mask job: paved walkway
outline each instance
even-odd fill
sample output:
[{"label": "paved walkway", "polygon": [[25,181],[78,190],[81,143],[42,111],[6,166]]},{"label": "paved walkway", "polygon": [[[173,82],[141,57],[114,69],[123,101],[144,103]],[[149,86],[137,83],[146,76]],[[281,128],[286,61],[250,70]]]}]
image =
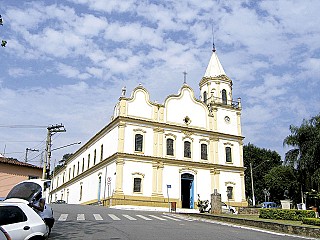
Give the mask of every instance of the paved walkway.
[{"label": "paved walkway", "polygon": [[[158,207],[151,207],[141,206],[123,205],[118,205],[116,206],[112,206],[109,208],[117,209],[128,210],[153,211],[166,212],[170,212],[169,210],[169,206],[168,208]],[[177,208],[176,211],[176,213],[199,213],[199,210],[197,209],[191,209],[181,208]]]}]

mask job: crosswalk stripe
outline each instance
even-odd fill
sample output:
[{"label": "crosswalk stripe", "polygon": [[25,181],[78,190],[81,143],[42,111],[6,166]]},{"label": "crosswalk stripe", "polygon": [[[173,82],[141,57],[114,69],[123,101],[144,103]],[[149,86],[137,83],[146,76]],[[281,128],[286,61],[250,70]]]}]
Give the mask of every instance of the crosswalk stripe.
[{"label": "crosswalk stripe", "polygon": [[141,218],[145,220],[153,220],[149,218],[142,215],[136,215],[136,216]]},{"label": "crosswalk stripe", "polygon": [[119,218],[113,214],[108,214],[108,216],[114,220],[120,220],[120,218]]},{"label": "crosswalk stripe", "polygon": [[93,215],[96,221],[97,220],[103,220],[103,219],[100,214],[93,214]]},{"label": "crosswalk stripe", "polygon": [[68,214],[61,214],[58,220],[59,221],[66,221],[66,220],[68,216]]},{"label": "crosswalk stripe", "polygon": [[123,216],[130,220],[138,220],[128,215],[124,214],[123,215]]},{"label": "crosswalk stripe", "polygon": [[77,220],[85,220],[85,218],[84,214],[77,214]]},{"label": "crosswalk stripe", "polygon": [[165,216],[161,216],[163,217],[171,220],[177,221],[181,221],[182,220],[178,219],[167,216],[163,215]]},{"label": "crosswalk stripe", "polygon": [[150,216],[156,219],[163,221],[168,221],[166,219],[158,217],[159,216],[149,215]]}]

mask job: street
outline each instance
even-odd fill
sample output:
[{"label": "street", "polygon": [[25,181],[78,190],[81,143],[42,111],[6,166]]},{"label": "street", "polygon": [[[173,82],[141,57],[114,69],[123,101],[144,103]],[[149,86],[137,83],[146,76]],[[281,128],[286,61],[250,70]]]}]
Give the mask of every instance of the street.
[{"label": "street", "polygon": [[204,240],[208,239],[223,240],[248,239],[256,240],[279,239],[283,240],[296,239],[302,238],[280,234],[276,234],[264,231],[238,227],[225,224],[218,223],[189,218],[183,215],[175,214],[171,214],[167,212],[160,212],[125,210],[114,209],[97,206],[67,205],[69,204],[52,204],[56,221],[49,239],[55,240],[74,239],[82,239],[107,240],[111,239],[132,240],[148,240],[152,239],[157,240],[192,240],[199,239]]}]

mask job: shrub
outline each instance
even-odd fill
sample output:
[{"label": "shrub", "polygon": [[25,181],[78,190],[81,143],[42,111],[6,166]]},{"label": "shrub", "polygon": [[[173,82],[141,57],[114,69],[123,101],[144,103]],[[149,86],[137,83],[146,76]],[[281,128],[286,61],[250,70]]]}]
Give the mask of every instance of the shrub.
[{"label": "shrub", "polygon": [[305,218],[301,221],[305,224],[312,225],[320,226],[320,219],[316,218]]},{"label": "shrub", "polygon": [[315,212],[311,210],[306,210],[286,209],[260,209],[259,212],[259,216],[260,218],[271,219],[290,220],[300,221],[305,218],[314,218],[315,216]]}]

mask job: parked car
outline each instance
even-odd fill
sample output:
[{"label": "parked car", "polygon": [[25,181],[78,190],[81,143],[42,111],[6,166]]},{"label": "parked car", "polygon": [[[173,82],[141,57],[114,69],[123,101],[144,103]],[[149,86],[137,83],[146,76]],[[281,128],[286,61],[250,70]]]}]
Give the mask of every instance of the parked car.
[{"label": "parked car", "polygon": [[226,203],[222,202],[221,205],[222,203],[222,212],[225,213],[238,214],[238,212],[236,208],[232,206],[228,206]]},{"label": "parked car", "polygon": [[54,203],[59,204],[66,204],[66,201],[64,200],[58,200]]},{"label": "parked car", "polygon": [[4,230],[4,234],[7,238],[3,239],[25,240],[34,239],[48,239],[48,228],[40,216],[31,208],[21,199],[16,199],[15,201],[7,202],[6,201],[0,202],[0,224]]},{"label": "parked car", "polygon": [[274,202],[263,202],[262,204],[262,208],[279,208],[279,206]]},{"label": "parked car", "polygon": [[[28,204],[33,204],[35,200],[38,195],[43,193],[43,185],[41,179],[40,182],[38,178],[34,180],[30,180],[24,181],[16,185],[11,189],[6,198],[4,201],[9,203],[11,202],[15,203],[16,202],[24,203],[26,205],[31,209],[34,211],[33,209],[29,207]],[[52,228],[55,221],[53,215],[53,211],[51,207],[49,205],[45,204],[43,212],[38,213],[44,218],[44,220],[48,227],[49,228],[48,235],[50,235],[51,229]]]}]

